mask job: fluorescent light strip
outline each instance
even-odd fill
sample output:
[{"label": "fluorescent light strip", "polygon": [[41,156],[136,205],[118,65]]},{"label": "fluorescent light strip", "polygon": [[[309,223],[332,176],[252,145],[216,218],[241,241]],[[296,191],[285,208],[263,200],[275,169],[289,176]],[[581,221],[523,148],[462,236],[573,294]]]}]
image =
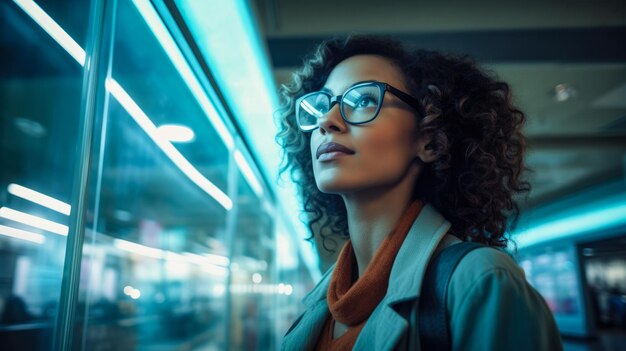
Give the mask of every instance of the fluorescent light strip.
[{"label": "fluorescent light strip", "polygon": [[216,265],[227,266],[230,264],[230,260],[228,257],[220,255],[212,254],[206,254],[206,259],[208,259],[210,263]]},{"label": "fluorescent light strip", "polygon": [[208,266],[203,266],[203,270],[208,273],[210,273],[214,275],[222,277],[226,277],[228,274],[228,269],[224,267],[217,266],[211,265],[206,265]]},{"label": "fluorescent light strip", "polygon": [[[116,81],[107,78],[106,84],[107,88],[144,130],[170,158],[176,166],[196,184],[219,202],[222,206],[228,210],[232,209],[232,200],[207,179],[181,154],[169,142],[160,140],[155,132],[156,128],[149,118],[137,105]],[[56,22],[31,0],[13,0],[45,30],[73,57],[83,66],[85,58],[85,52]],[[219,131],[226,131],[222,121],[210,114],[211,120]],[[201,104],[205,111],[211,111],[217,114],[205,95]],[[227,147],[231,149],[234,143],[231,136],[226,132],[225,136],[221,134]],[[191,92],[198,93],[197,89]],[[185,74],[181,72],[184,78]],[[133,114],[129,108],[133,110]]]},{"label": "fluorescent light strip", "polygon": [[160,249],[150,247],[125,240],[119,239],[114,239],[114,246],[122,250],[130,252],[157,259],[161,259],[165,257],[164,251]]},{"label": "fluorescent light strip", "polygon": [[158,126],[158,133],[159,133],[168,140],[173,143],[187,143],[192,141],[195,139],[195,135],[192,129],[183,125],[169,124]]},{"label": "fluorescent light strip", "polygon": [[24,240],[39,244],[44,244],[45,238],[43,235],[27,231],[21,230],[11,227],[0,225],[0,235],[2,235],[10,237]]},{"label": "fluorescent light strip", "polygon": [[239,150],[235,150],[234,156],[235,160],[244,176],[257,196],[262,197],[263,193],[262,187],[256,178],[251,168],[250,168],[243,155]]},{"label": "fluorescent light strip", "polygon": [[232,206],[232,200],[223,192],[211,182],[202,175],[174,146],[159,133],[157,128],[146,114],[136,103],[128,93],[120,86],[118,82],[111,78],[108,78],[105,83],[107,89],[116,99],[148,135],[163,151],[182,172],[191,180],[208,194],[221,204],[227,210],[231,210]]},{"label": "fluorescent light strip", "polygon": [[205,113],[229,150],[234,147],[234,142],[232,137],[219,115],[205,93],[201,85],[194,74],[171,35],[150,2],[145,0],[133,0],[134,4],[165,51]]},{"label": "fluorescent light strip", "polygon": [[312,106],[309,102],[305,101],[303,101],[301,105],[308,113],[318,118],[322,116],[324,115],[317,109]]},{"label": "fluorescent light strip", "polygon": [[60,45],[82,66],[84,66],[86,56],[85,52],[79,44],[66,32],[44,11],[32,0],[15,0],[13,1],[37,23]]},{"label": "fluorescent light strip", "polygon": [[66,203],[41,193],[17,184],[9,184],[8,188],[8,192],[13,195],[35,203],[40,205],[51,209],[58,212],[69,216],[71,212],[71,206]]},{"label": "fluorescent light strip", "polygon": [[[213,262],[214,258],[210,258],[186,252],[182,254],[174,253],[174,252],[146,246],[121,239],[114,239],[113,243],[116,248],[133,253],[152,258],[178,262],[192,263],[201,266],[205,271],[222,276],[228,273],[228,268],[224,267]],[[214,255],[213,256],[224,258],[218,262],[223,263],[225,258],[226,262],[230,261],[225,257]]]},{"label": "fluorescent light strip", "polygon": [[518,242],[518,247],[523,247],[550,240],[566,238],[585,232],[604,229],[620,225],[626,224],[626,203],[622,203],[607,208],[591,211],[577,215],[553,221],[524,230],[515,235],[514,239]]},{"label": "fluorescent light strip", "polygon": [[[272,175],[271,179],[277,179],[276,173],[280,162],[278,147],[271,138],[274,126],[264,118],[269,117],[278,105],[278,99],[270,65],[263,47],[263,41],[255,25],[254,16],[249,1],[236,0],[219,2],[213,1],[176,1],[177,6],[197,41],[199,48],[215,70],[215,77],[222,87],[221,92],[233,103],[232,107],[247,134],[255,152],[262,161],[259,165],[265,167],[265,172]],[[285,222],[298,247],[299,255],[311,274],[313,281],[317,281],[322,277],[319,266],[319,258],[314,249],[305,239],[308,228],[298,220],[298,209],[302,207],[297,200],[297,190],[291,182],[287,182],[285,187],[277,187],[279,210],[277,217],[278,222]]]},{"label": "fluorescent light strip", "polygon": [[189,262],[187,258],[181,254],[176,253],[171,251],[165,251],[164,254],[164,259],[168,261],[178,262],[187,263]]},{"label": "fluorescent light strip", "polygon": [[[219,115],[205,93],[202,87],[179,48],[152,5],[148,0],[133,0],[134,4],[146,22],[161,45],[176,68],[203,110],[229,150],[233,150],[234,144],[233,139]],[[258,181],[255,177],[246,159],[242,157],[238,158],[236,156],[236,160],[245,177],[252,188],[261,196],[262,194],[262,189]]]},{"label": "fluorescent light strip", "polygon": [[67,236],[69,231],[69,227],[40,217],[29,214],[6,207],[0,207],[0,217],[24,224],[33,227],[41,229],[57,234]]},{"label": "fluorescent light strip", "polygon": [[356,105],[356,101],[352,101],[348,99],[346,99],[342,102],[352,108],[354,108]]},{"label": "fluorescent light strip", "polygon": [[211,265],[225,267],[229,265],[230,261],[227,257],[219,255],[212,254],[208,254],[205,256],[200,255],[187,252],[185,252],[183,256],[187,257],[188,261],[202,266]]}]

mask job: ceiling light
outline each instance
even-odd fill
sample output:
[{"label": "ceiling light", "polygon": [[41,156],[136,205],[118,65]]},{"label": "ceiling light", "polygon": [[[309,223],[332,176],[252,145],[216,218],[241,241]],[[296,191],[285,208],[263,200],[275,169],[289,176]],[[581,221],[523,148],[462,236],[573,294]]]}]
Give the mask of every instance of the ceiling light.
[{"label": "ceiling light", "polygon": [[554,91],[554,98],[559,102],[563,102],[575,96],[576,94],[576,90],[570,85],[565,83],[561,83],[561,84],[556,85]]},{"label": "ceiling light", "polygon": [[221,204],[227,210],[231,210],[233,205],[232,200],[220,189],[210,181],[201,173],[167,140],[158,133],[157,128],[153,122],[137,104],[121,85],[114,78],[106,78],[105,85],[110,94],[115,98],[136,122],[173,162],[185,175],[208,194]]},{"label": "ceiling light", "polygon": [[192,94],[196,99],[225,145],[230,151],[234,146],[234,140],[227,127],[213,104],[210,100],[172,36],[160,17],[152,4],[147,0],[133,0],[133,3],[167,54],[173,64],[189,88]]},{"label": "ceiling light", "polygon": [[84,49],[58,24],[32,0],[13,0],[19,6],[36,22],[60,45],[80,64],[84,66],[86,55]]},{"label": "ceiling light", "polygon": [[13,195],[38,204],[42,206],[46,207],[58,212],[69,216],[71,211],[71,206],[64,202],[31,189],[17,184],[8,184],[8,192]]},{"label": "ceiling light", "polygon": [[6,207],[0,207],[0,217],[17,222],[33,227],[45,230],[60,235],[67,236],[69,231],[68,226],[57,223],[43,218],[19,211]]},{"label": "ceiling light", "polygon": [[585,232],[595,232],[626,224],[626,202],[621,202],[602,207],[551,221],[528,228],[517,233],[516,240],[519,248],[530,246],[544,241],[567,238]]},{"label": "ceiling light", "polygon": [[0,235],[2,235],[15,238],[33,242],[38,244],[42,244],[45,240],[43,235],[27,231],[21,230],[8,226],[0,225]]},{"label": "ceiling light", "polygon": [[161,259],[165,256],[163,250],[156,248],[154,248],[139,244],[121,239],[114,239],[113,243],[116,248],[148,257],[157,259]]},{"label": "ceiling light", "polygon": [[14,123],[17,129],[28,136],[35,138],[40,138],[46,135],[47,131],[45,127],[40,123],[26,118],[18,117],[14,119]]},{"label": "ceiling light", "polygon": [[[208,194],[213,197],[227,210],[232,209],[232,200],[198,171],[171,143],[165,140],[156,131],[156,127],[117,81],[109,77],[105,82],[107,89],[167,155],[181,171]],[[173,39],[165,33],[162,22],[156,23],[158,17],[148,3],[139,7],[140,11],[146,18],[151,28],[158,31],[157,37],[161,40],[166,40],[164,47],[179,70],[183,70],[181,74],[202,107],[207,114],[229,150],[233,148],[234,142],[226,127],[212,104],[204,93],[199,83],[185,62],[182,54],[172,48]],[[80,64],[84,66],[86,54],[84,50],[55,21],[32,0],[14,0],[19,6]]]},{"label": "ceiling light", "polygon": [[167,125],[162,125],[157,128],[157,132],[163,137],[171,142],[180,143],[187,143],[192,141],[196,138],[193,130],[188,127],[182,125],[172,124],[165,124]]}]

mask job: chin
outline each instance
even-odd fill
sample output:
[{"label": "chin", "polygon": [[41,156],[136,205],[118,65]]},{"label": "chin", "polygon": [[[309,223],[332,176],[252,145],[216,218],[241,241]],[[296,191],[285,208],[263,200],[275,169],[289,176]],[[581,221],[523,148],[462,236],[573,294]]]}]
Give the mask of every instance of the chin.
[{"label": "chin", "polygon": [[327,182],[319,183],[318,181],[317,186],[321,193],[332,194],[339,194],[343,193],[348,192],[350,191],[350,187],[346,187],[345,185],[340,184],[336,182]]},{"label": "chin", "polygon": [[358,184],[353,181],[342,181],[332,180],[334,181],[321,182],[317,182],[317,186],[320,192],[328,194],[348,194],[368,187],[360,183]]},{"label": "chin", "polygon": [[320,192],[327,194],[339,194],[343,192],[341,188],[329,186],[319,186],[318,184],[318,188]]}]

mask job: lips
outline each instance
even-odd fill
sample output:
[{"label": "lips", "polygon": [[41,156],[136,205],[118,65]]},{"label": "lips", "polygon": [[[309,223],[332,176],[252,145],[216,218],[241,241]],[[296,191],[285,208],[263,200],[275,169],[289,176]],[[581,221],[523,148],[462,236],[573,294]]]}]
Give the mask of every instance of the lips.
[{"label": "lips", "polygon": [[319,160],[320,155],[331,152],[342,152],[348,154],[352,154],[356,153],[352,150],[341,144],[340,144],[333,142],[328,142],[330,143],[325,143],[320,145],[317,150],[316,156]]}]

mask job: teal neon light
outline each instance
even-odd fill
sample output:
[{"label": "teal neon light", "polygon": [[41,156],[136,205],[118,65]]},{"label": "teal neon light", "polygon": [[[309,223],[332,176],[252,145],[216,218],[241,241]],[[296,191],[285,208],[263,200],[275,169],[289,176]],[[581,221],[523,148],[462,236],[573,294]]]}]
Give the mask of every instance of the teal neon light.
[{"label": "teal neon light", "polygon": [[[242,131],[260,161],[260,169],[272,179],[276,179],[280,161],[280,151],[274,139],[276,131],[273,115],[278,106],[278,96],[269,61],[265,51],[253,16],[249,7],[249,2],[244,0],[220,1],[190,0],[176,0],[179,9],[223,94],[235,116]],[[299,251],[314,280],[320,279],[319,259],[313,247],[303,239],[307,236],[307,229],[299,220],[299,210],[302,206],[298,203],[295,186],[290,183],[282,187],[274,187],[279,204],[295,232],[290,234],[295,236]]]},{"label": "teal neon light", "polygon": [[[107,79],[107,87],[114,97],[122,104],[141,127],[187,177],[218,202],[227,210],[232,209],[232,200],[204,176],[167,140],[159,136],[154,125],[150,119],[127,93],[124,88],[113,79]],[[14,0],[26,13],[83,67],[85,62],[85,51],[69,34],[32,0]],[[174,50],[172,39],[171,44],[167,41],[169,36],[164,34],[159,38],[158,35],[164,31],[164,26],[156,16],[152,6],[148,4],[140,8],[147,14],[146,22],[150,25],[152,30],[156,30],[155,35],[161,40],[167,53],[180,71],[181,75],[190,86],[192,91],[202,106],[204,111],[208,111],[209,116],[213,116],[214,110],[205,95],[195,87],[197,82],[191,72],[179,51]],[[227,133],[219,117],[215,122],[223,126],[217,130],[223,130],[221,134],[227,147],[233,148],[234,143],[231,136]],[[145,4],[137,1],[139,5]]]},{"label": "teal neon light", "polygon": [[558,239],[570,238],[584,233],[609,229],[619,226],[626,225],[626,199],[617,203],[601,206],[595,209],[590,209],[585,212],[582,211],[578,214],[574,214],[560,219],[552,220],[545,223],[534,226],[516,233],[514,238],[518,243],[519,248],[530,246],[543,242]]}]

